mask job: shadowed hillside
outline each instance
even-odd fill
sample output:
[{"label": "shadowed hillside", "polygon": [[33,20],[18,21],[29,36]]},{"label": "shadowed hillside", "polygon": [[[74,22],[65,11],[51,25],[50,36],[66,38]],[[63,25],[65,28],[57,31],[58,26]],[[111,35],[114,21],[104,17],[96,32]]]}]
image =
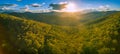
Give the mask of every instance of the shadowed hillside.
[{"label": "shadowed hillside", "polygon": [[[5,30],[7,29],[1,24],[0,25],[0,54],[18,54],[15,49],[13,49],[12,43],[9,42],[9,36],[12,36],[9,34],[11,33],[7,31],[9,30]],[[13,50],[14,50],[14,51],[13,52]]]},{"label": "shadowed hillside", "polygon": [[4,27],[0,24],[0,54],[6,54],[4,48],[3,47],[5,41],[6,43],[6,39],[7,40],[5,36],[9,36],[8,35]]}]

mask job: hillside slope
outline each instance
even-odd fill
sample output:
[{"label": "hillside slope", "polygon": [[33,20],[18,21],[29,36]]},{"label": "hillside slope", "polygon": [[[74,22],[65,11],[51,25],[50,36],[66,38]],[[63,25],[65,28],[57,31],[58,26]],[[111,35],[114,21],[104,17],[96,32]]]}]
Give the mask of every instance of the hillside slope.
[{"label": "hillside slope", "polygon": [[4,27],[0,24],[0,54],[6,54],[5,51],[2,46],[5,40],[6,40],[5,36],[9,36],[5,33],[7,33]]},{"label": "hillside slope", "polygon": [[[10,32],[7,31],[5,27],[1,24],[0,25],[0,54],[18,54],[15,49],[13,52],[13,46],[12,45],[9,41],[8,35],[9,36],[10,36]],[[9,49],[10,48],[12,49]]]},{"label": "hillside slope", "polygon": [[64,25],[64,26],[68,25],[72,26],[71,25],[73,26],[81,24],[79,23],[84,23],[95,20],[95,19],[99,19],[105,16],[110,15],[113,13],[119,12],[117,11],[108,11],[106,12],[92,12],[84,14],[83,14],[79,12],[75,13],[68,13],[60,12],[62,13],[57,12],[43,13],[9,13],[9,15],[12,15],[18,17],[27,19],[36,21],[45,23],[55,25]]},{"label": "hillside slope", "polygon": [[[98,19],[96,19],[92,21],[88,21],[87,23],[78,25],[74,26],[68,26],[54,25],[48,24],[41,22],[39,22],[35,20],[25,19],[9,15],[4,14],[0,14],[0,22],[5,28],[9,33],[10,31],[11,36],[9,36],[9,42],[12,43],[14,48],[21,54],[119,54],[120,52],[120,45],[119,47],[120,41],[120,33],[119,35],[120,31],[120,12],[116,12],[109,15],[106,15]],[[11,47],[10,49],[12,49]]]}]

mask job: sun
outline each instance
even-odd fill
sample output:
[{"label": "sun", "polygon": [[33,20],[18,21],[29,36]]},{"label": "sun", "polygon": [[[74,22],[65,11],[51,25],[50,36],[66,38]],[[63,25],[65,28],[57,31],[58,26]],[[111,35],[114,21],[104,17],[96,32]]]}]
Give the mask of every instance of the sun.
[{"label": "sun", "polygon": [[66,12],[77,12],[77,8],[75,4],[73,3],[69,3],[65,6],[67,7],[63,10]]}]

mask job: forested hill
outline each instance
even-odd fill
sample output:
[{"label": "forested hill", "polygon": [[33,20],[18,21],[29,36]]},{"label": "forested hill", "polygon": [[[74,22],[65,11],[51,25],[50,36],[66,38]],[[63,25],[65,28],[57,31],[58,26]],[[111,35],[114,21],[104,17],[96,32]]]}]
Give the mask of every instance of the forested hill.
[{"label": "forested hill", "polygon": [[[31,20],[32,16],[30,19],[23,17],[17,17],[7,14],[0,14],[0,22],[2,25],[10,34],[9,36],[7,35],[3,37],[9,38],[9,41],[6,42],[9,43],[4,45],[6,45],[5,47],[10,49],[7,51],[14,49],[16,49],[17,54],[119,54],[120,52],[120,45],[119,47],[120,41],[120,12],[114,12],[106,15],[102,15],[102,17],[98,16],[100,17],[95,19],[94,20],[93,15],[88,15],[90,16],[88,17],[92,16],[91,17],[92,20],[85,21],[80,22],[78,21],[78,24],[73,26],[67,26],[51,24],[40,21],[37,21],[35,17],[32,18],[36,20]],[[51,15],[48,17],[45,15],[47,18],[51,18],[55,16],[57,17],[59,15],[55,15],[51,16]],[[86,20],[89,18],[80,18],[79,20]],[[42,16],[43,17],[41,14],[40,17]],[[74,15],[75,18],[76,15]],[[78,17],[82,16],[80,15],[81,16],[77,16]],[[49,21],[51,19],[47,20]],[[67,16],[69,17],[71,16]],[[66,18],[68,19],[70,18]],[[13,44],[10,44],[11,43]]]},{"label": "forested hill", "polygon": [[42,13],[32,13],[28,12],[24,13],[8,13],[8,14],[18,17],[27,19],[34,20],[36,21],[45,23],[55,25],[72,25],[72,26],[80,24],[81,22],[84,23],[88,23],[86,22],[94,20],[100,18],[101,18],[105,16],[110,15],[110,14],[118,12],[119,11],[109,11],[105,12],[94,12],[86,13],[84,14],[80,12],[74,13],[70,13],[60,12],[56,12]]}]

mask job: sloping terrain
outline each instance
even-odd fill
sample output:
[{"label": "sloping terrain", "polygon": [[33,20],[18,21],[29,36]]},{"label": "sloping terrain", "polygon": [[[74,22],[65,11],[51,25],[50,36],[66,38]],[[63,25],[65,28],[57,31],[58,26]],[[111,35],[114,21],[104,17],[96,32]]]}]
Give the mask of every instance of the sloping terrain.
[{"label": "sloping terrain", "polygon": [[3,50],[4,41],[8,40],[4,37],[9,35],[5,34],[7,33],[4,27],[0,24],[0,54],[6,54],[4,48]]},{"label": "sloping terrain", "polygon": [[[0,54],[18,54],[15,49],[13,49],[13,47],[12,44],[9,42],[9,37],[8,36],[12,36],[10,35],[10,32],[8,32],[8,30],[6,30],[6,28],[2,24],[0,24]],[[14,51],[13,51],[14,50]]]},{"label": "sloping terrain", "polygon": [[41,22],[54,25],[62,25],[67,26],[71,25],[69,26],[73,25],[71,26],[79,25],[81,23],[86,23],[90,21],[92,21],[96,19],[99,19],[105,16],[109,15],[113,13],[116,13],[118,11],[110,11],[106,12],[92,12],[84,14],[80,13],[81,12],[73,13],[68,13],[60,12],[62,13],[57,12],[43,13],[8,13],[11,15],[22,18],[33,20],[40,22]]},{"label": "sloping terrain", "polygon": [[[3,29],[4,28],[6,32],[2,33],[5,38],[8,38],[8,43],[12,43],[13,44],[8,47],[10,49],[16,49],[16,53],[17,52],[21,54],[119,54],[120,52],[120,45],[119,47],[120,41],[120,30],[120,12],[112,12],[114,13],[110,13],[110,15],[105,15],[99,18],[93,19],[95,18],[91,18],[90,22],[89,20],[86,22],[79,22],[77,25],[67,26],[52,24],[43,23],[43,22],[30,19],[26,18],[22,18],[13,16],[12,15],[4,14],[0,14],[0,23],[5,27],[0,27]],[[66,14],[68,15],[62,18],[71,17],[71,14]],[[11,34],[10,35],[9,37],[3,33],[7,33],[7,32]],[[55,16],[54,15],[51,17],[48,15],[49,17],[46,18],[51,18]],[[56,15],[55,15],[56,17],[58,16]],[[86,17],[85,21],[87,19]],[[74,17],[76,16],[75,14]],[[37,19],[35,18],[34,18],[33,19]],[[61,15],[62,17],[62,14]]]}]

